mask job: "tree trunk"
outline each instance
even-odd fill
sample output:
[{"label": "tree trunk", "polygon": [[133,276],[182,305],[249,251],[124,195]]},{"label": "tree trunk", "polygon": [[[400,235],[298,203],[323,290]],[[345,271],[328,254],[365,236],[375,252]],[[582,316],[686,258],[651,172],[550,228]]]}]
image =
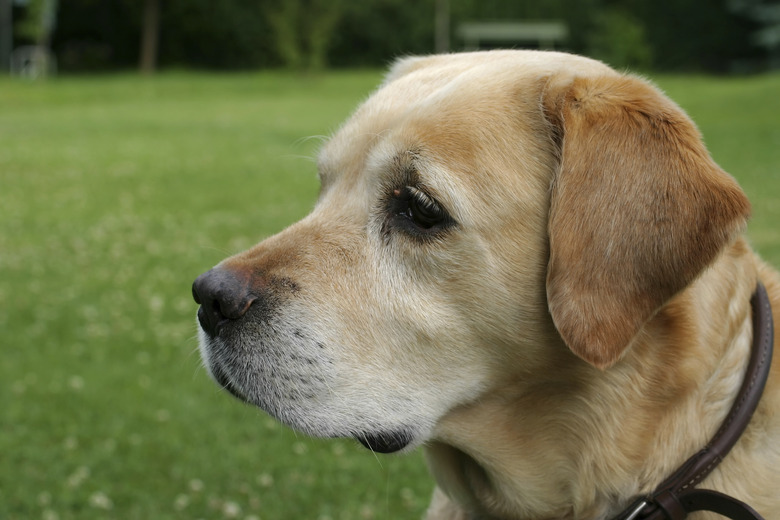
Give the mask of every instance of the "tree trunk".
[{"label": "tree trunk", "polygon": [[156,70],[158,46],[159,26],[159,0],[145,0],[143,14],[141,33],[141,38],[139,68],[143,74],[152,74]]},{"label": "tree trunk", "polygon": [[450,51],[450,15],[449,0],[436,0],[435,9],[435,53],[445,53]]},{"label": "tree trunk", "polygon": [[10,69],[10,62],[12,50],[13,39],[12,4],[12,0],[0,0],[0,74],[8,73]]}]

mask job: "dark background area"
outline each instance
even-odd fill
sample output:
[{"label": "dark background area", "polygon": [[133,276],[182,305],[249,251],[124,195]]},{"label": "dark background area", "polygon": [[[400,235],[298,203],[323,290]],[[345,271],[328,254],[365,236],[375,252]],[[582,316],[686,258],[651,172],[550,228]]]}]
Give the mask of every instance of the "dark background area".
[{"label": "dark background area", "polygon": [[[466,21],[559,21],[566,24],[570,36],[555,48],[600,58],[614,66],[667,71],[702,71],[719,73],[764,70],[772,62],[772,45],[760,44],[758,35],[771,29],[777,33],[779,4],[757,0],[502,0],[164,0],[60,0],[54,7],[56,22],[48,35],[35,30],[42,0],[13,0],[14,47],[44,42],[54,54],[59,72],[105,71],[138,68],[150,71],[160,68],[247,69],[286,67],[304,69],[332,67],[382,66],[397,55],[435,52],[435,10],[447,7],[450,51],[464,47],[456,29]],[[520,46],[515,41],[500,46]]]}]

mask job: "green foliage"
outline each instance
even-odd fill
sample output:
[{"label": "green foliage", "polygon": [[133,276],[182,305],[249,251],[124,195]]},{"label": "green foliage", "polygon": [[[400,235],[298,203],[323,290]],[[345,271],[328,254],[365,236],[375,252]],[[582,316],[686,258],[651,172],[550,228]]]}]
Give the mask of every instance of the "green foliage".
[{"label": "green foliage", "polygon": [[[0,78],[0,319],[3,340],[0,373],[0,518],[119,519],[286,518],[342,520],[420,518],[433,487],[420,456],[376,456],[344,440],[315,441],[295,434],[217,389],[199,365],[195,335],[195,306],[190,297],[191,280],[226,256],[248,247],[307,214],[315,202],[318,190],[313,159],[322,136],[333,130],[382,78],[379,72],[357,72],[306,76],[269,72],[258,74],[163,74],[154,78],[115,76],[55,79],[40,85]],[[734,79],[663,77],[658,81],[697,121],[716,160],[742,183],[752,201],[754,216],[748,234],[768,261],[780,266],[780,176],[780,130],[778,126],[780,75]]]},{"label": "green foliage", "polygon": [[645,70],[649,69],[652,63],[652,50],[647,41],[644,27],[641,22],[632,16],[617,10],[612,9],[599,12],[594,21],[594,29],[589,33],[588,42],[588,54],[592,57],[599,59],[619,69],[636,69]]},{"label": "green foliage", "polygon": [[270,22],[256,0],[211,1],[207,0],[166,0],[161,3],[160,54],[159,61],[162,66],[192,66],[200,68],[231,69],[278,66],[281,61],[273,46]]},{"label": "green foliage", "polygon": [[14,33],[20,38],[34,44],[47,44],[54,24],[56,4],[56,0],[29,0],[27,6],[21,19],[16,21],[14,25]]},{"label": "green foliage", "polygon": [[41,28],[40,19],[42,15],[42,10],[43,0],[32,0],[28,6],[22,18],[16,21],[13,28],[16,36],[22,39],[34,42],[40,38],[41,32]]},{"label": "green foliage", "polygon": [[[362,0],[356,3],[343,0],[168,0],[161,2],[160,63],[162,67],[183,66],[228,69],[288,66],[297,69],[319,69],[329,64],[339,66],[383,65],[399,55],[429,53],[434,49],[434,0],[415,2],[407,0]],[[750,44],[750,33],[758,27],[722,0],[676,0],[672,3],[649,0],[450,0],[452,51],[462,47],[456,36],[458,25],[466,21],[559,20],[568,25],[570,36],[561,49],[583,54],[592,51],[617,66],[655,67],[667,70],[701,70],[728,71],[737,60],[760,61],[765,52]],[[135,67],[138,59],[142,2],[134,0],[61,0],[54,44],[61,70]]]},{"label": "green foliage", "polygon": [[729,71],[735,60],[760,58],[763,54],[758,48],[751,46],[750,33],[757,28],[757,24],[728,9],[728,3],[721,0],[676,0],[672,2],[661,2],[654,0],[623,0],[612,2],[614,6],[633,16],[644,24],[647,41],[651,48],[654,66],[663,70],[675,70],[725,72]]},{"label": "green foliage", "polygon": [[345,2],[343,17],[336,29],[330,60],[334,65],[342,66],[359,65],[382,65],[399,56],[410,54],[427,54],[432,52],[433,44],[433,1],[411,2],[407,0],[366,0],[359,2]]},{"label": "green foliage", "polygon": [[273,33],[273,40],[277,52],[286,66],[293,69],[320,70],[324,68],[327,62],[327,52],[333,37],[334,29],[341,17],[343,7],[341,0],[280,0],[266,7],[266,14]]},{"label": "green foliage", "polygon": [[[261,3],[254,0],[230,0],[215,2],[208,0],[167,0],[160,3],[160,52],[158,61],[162,67],[188,67],[222,69],[234,69],[278,66],[281,62],[270,37],[271,29]],[[143,2],[135,0],[116,0],[108,2],[97,0],[61,0],[58,12],[58,24],[53,44],[61,70],[74,71],[136,68],[138,60]]]}]

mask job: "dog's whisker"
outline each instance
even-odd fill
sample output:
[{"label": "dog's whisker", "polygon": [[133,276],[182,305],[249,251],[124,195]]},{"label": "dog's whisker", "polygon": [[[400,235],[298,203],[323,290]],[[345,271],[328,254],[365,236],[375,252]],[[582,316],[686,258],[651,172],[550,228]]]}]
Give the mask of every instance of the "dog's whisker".
[{"label": "dog's whisker", "polygon": [[297,159],[304,160],[307,162],[316,164],[317,160],[317,158],[313,156],[305,155],[288,154],[283,156],[283,158],[288,159]]},{"label": "dog's whisker", "polygon": [[322,143],[326,142],[330,138],[325,135],[311,135],[309,136],[302,137],[293,142],[296,146],[313,140]]}]

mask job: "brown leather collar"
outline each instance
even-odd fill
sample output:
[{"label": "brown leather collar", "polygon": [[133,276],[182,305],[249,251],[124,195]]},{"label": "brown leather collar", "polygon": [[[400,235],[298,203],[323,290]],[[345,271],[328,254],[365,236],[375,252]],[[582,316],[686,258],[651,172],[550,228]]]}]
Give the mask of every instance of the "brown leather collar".
[{"label": "brown leather collar", "polygon": [[751,356],[741,388],[727,417],[708,445],[689,459],[651,494],[639,498],[629,507],[612,520],[682,520],[693,511],[711,511],[735,520],[762,520],[761,516],[748,505],[730,496],[717,492],[695,488],[724,458],[737,441],[747,426],[759,402],[770,370],[773,345],[773,322],[770,303],[765,288],[759,283],[751,299],[753,314],[753,342]]}]

